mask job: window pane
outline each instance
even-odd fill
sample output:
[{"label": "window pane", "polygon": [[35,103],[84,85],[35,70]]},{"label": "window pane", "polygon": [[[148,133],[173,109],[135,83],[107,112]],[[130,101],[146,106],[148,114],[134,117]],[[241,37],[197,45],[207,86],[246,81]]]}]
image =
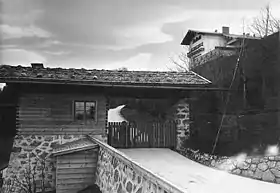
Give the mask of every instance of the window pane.
[{"label": "window pane", "polygon": [[83,120],[84,118],[84,102],[75,102],[75,119],[78,120]]},{"label": "window pane", "polygon": [[96,110],[96,106],[95,102],[87,102],[86,105],[86,118],[87,120],[91,120],[95,121]]},{"label": "window pane", "polygon": [[75,102],[75,110],[78,111],[84,111],[84,102]]},{"label": "window pane", "polygon": [[96,107],[95,102],[86,102],[86,108],[89,109],[91,107],[95,107],[95,105]]}]

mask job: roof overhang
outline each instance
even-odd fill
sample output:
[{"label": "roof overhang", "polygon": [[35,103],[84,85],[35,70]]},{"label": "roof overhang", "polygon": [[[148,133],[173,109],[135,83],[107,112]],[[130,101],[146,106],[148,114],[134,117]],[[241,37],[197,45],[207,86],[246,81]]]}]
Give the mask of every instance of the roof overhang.
[{"label": "roof overhang", "polygon": [[93,144],[91,145],[87,145],[83,146],[73,149],[65,150],[54,152],[52,154],[53,156],[57,156],[73,153],[83,151],[97,148],[100,146],[97,144]]},{"label": "roof overhang", "polygon": [[[117,82],[115,83],[111,83],[113,82],[108,83],[93,81],[95,82],[83,80],[83,81],[72,80],[70,81],[61,79],[57,80],[37,79],[39,78],[34,79],[30,78],[0,78],[0,82],[4,82],[8,84],[10,83],[23,84],[39,84],[60,85],[68,85],[89,86],[97,87],[116,88],[151,88],[166,89],[187,90],[222,90],[219,88],[217,88],[213,86],[210,80],[204,79],[208,81],[208,84],[167,84],[169,83],[159,84],[160,83],[155,84],[147,83],[149,84],[139,83],[134,83],[122,84]],[[198,73],[197,76],[199,76]]]},{"label": "roof overhang", "polygon": [[70,142],[68,142],[61,144],[55,148],[53,149],[52,154],[54,156],[56,156],[68,154],[77,152],[82,151],[93,149],[95,149],[99,147],[100,146],[92,141],[92,139],[87,136],[85,136],[83,137],[78,139]]},{"label": "roof overhang", "polygon": [[191,41],[195,36],[199,34],[212,35],[219,36],[223,35],[222,33],[212,32],[197,31],[195,30],[189,30],[185,36],[181,43],[181,45],[190,45]]}]

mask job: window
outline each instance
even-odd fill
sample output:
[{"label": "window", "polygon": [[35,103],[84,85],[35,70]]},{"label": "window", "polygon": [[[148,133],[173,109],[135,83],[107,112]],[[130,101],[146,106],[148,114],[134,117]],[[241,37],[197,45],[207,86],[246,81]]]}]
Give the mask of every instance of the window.
[{"label": "window", "polygon": [[97,114],[96,113],[96,101],[75,101],[74,104],[74,116],[75,120],[84,121],[96,121]]}]

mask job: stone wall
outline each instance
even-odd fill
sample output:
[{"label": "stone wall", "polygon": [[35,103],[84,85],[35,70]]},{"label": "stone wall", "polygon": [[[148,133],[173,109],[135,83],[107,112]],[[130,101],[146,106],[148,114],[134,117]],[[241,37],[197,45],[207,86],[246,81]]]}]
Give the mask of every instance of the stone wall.
[{"label": "stone wall", "polygon": [[[44,187],[48,190],[53,190],[55,187],[55,164],[54,159],[51,155],[52,151],[57,145],[72,141],[82,137],[81,135],[21,135],[17,135],[14,140],[13,147],[12,151],[10,156],[9,165],[6,171],[4,184],[4,188],[9,192],[20,192],[20,188],[21,189],[28,184],[36,185],[39,190],[42,185],[42,182],[44,182]],[[24,182],[29,180],[30,178],[30,182]]]},{"label": "stone wall", "polygon": [[96,176],[96,183],[100,188],[103,193],[156,193],[180,193],[184,192],[180,190],[173,185],[169,183],[152,173],[144,169],[140,166],[115,149],[105,144],[100,144],[100,145]]},{"label": "stone wall", "polygon": [[182,99],[175,105],[176,111],[174,118],[177,124],[177,142],[176,149],[179,150],[183,148],[184,146],[184,142],[189,139],[190,135],[190,124],[189,126],[190,121],[189,110],[189,106],[188,99]]},{"label": "stone wall", "polygon": [[204,165],[226,171],[230,173],[258,180],[280,184],[280,155],[274,156],[246,156],[245,154],[241,154],[237,156],[233,157],[222,157],[198,152],[200,151],[194,151],[190,149],[186,149],[179,152],[181,154],[191,159]]}]

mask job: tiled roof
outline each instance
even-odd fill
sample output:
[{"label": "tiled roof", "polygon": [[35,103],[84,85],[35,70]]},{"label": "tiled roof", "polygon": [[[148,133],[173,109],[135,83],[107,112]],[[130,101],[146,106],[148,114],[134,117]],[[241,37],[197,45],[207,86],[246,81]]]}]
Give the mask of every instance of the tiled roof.
[{"label": "tiled roof", "polygon": [[65,83],[72,84],[99,85],[103,86],[106,85],[111,85],[109,86],[117,85],[134,86],[132,85],[153,86],[173,86],[187,87],[192,85],[196,86],[203,85],[209,85],[211,82],[193,72],[178,72],[168,71],[164,72],[160,71],[128,71],[106,70],[98,70],[94,69],[90,70],[82,69],[73,69],[51,68],[37,68],[17,66],[0,65],[0,82],[26,82],[49,83]]},{"label": "tiled roof", "polygon": [[58,146],[54,149],[53,150],[53,155],[58,156],[56,155],[61,155],[75,152],[80,151],[81,151],[97,147],[99,146],[96,144],[91,140],[86,137],[79,139],[74,141],[65,143]]}]

